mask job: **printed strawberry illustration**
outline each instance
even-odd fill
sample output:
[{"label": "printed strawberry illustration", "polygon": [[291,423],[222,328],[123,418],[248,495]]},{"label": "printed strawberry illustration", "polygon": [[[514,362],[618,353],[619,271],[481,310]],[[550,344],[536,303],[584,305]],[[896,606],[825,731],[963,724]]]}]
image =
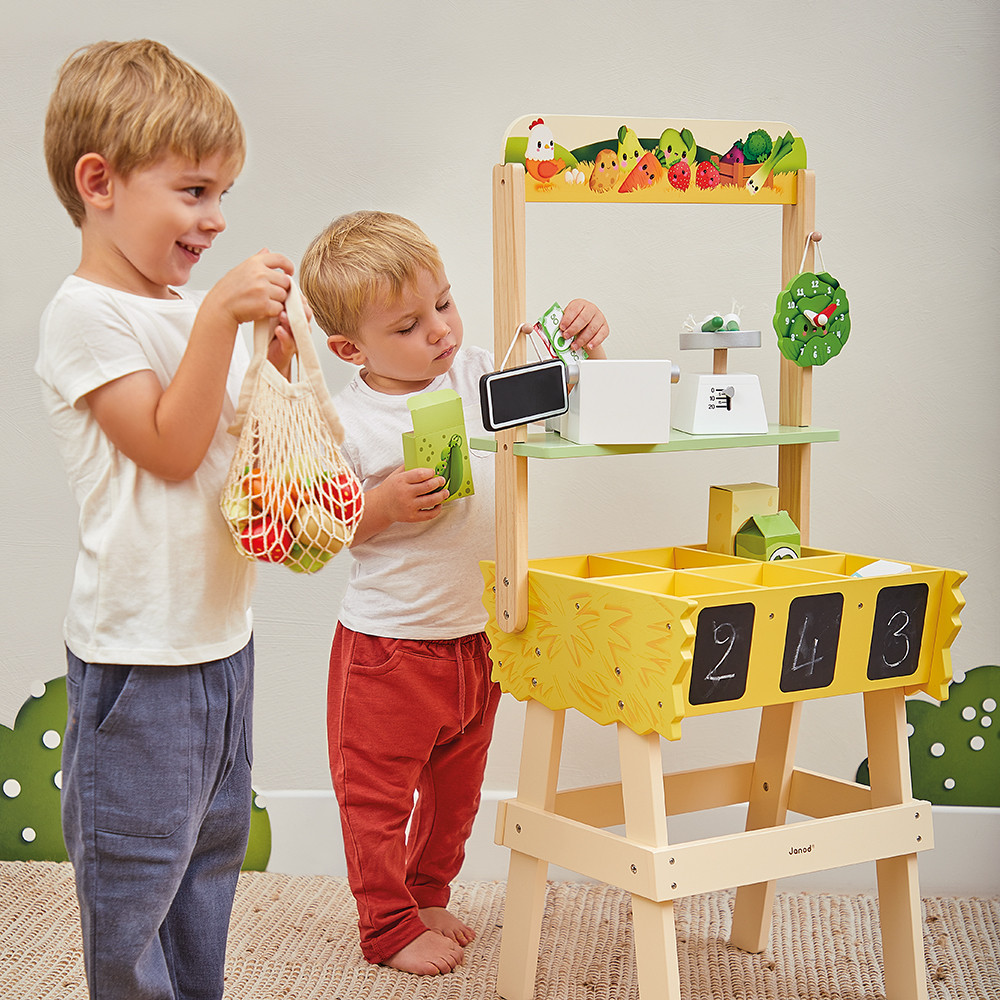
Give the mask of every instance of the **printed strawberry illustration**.
[{"label": "printed strawberry illustration", "polygon": [[706,160],[698,164],[696,171],[696,183],[699,188],[705,190],[715,188],[720,182],[720,174],[716,166],[711,162]]},{"label": "printed strawberry illustration", "polygon": [[671,185],[680,190],[684,191],[689,187],[691,176],[690,168],[687,162],[683,160],[679,160],[670,166],[667,172],[667,176]]}]

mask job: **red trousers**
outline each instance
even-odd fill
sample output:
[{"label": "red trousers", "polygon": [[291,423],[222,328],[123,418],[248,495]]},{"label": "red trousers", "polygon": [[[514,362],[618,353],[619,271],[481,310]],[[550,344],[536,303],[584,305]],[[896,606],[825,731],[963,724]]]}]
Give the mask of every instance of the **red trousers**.
[{"label": "red trousers", "polygon": [[357,904],[362,953],[369,962],[382,963],[426,930],[417,908],[448,905],[450,884],[460,870],[480,799],[481,787],[500,691],[490,679],[489,641],[483,633],[445,641],[423,641],[375,637],[351,631],[338,623],[331,651],[328,697],[328,735],[331,772],[340,810],[349,882]]}]

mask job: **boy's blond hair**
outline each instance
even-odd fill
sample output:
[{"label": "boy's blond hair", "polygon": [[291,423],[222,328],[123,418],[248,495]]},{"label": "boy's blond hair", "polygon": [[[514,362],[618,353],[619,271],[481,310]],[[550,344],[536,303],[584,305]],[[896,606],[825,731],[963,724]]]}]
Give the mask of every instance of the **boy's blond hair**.
[{"label": "boy's blond hair", "polygon": [[158,42],[144,39],[120,43],[102,41],[74,51],[62,66],[46,113],[44,147],[50,178],[58,196],[76,226],[81,226],[86,212],[75,182],[76,163],[88,152],[105,157],[114,171],[123,177],[171,152],[198,162],[220,152],[229,157],[238,172],[246,155],[244,129],[231,101],[221,88]]},{"label": "boy's blond hair", "polygon": [[438,249],[415,223],[397,214],[371,211],[360,211],[337,218],[312,241],[301,261],[299,279],[302,290],[314,312],[318,324],[329,336],[340,335],[353,342],[357,339],[364,313],[373,301],[380,299],[392,301],[425,270],[438,274],[444,270]]}]

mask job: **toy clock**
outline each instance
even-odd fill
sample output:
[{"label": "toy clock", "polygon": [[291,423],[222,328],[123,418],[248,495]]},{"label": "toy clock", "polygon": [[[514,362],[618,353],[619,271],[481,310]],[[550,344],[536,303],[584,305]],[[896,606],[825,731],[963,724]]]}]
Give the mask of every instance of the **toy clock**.
[{"label": "toy clock", "polygon": [[[580,444],[517,424],[473,445],[496,450],[497,560],[482,564],[495,676],[504,691],[527,703],[517,796],[499,805],[496,841],[511,851],[497,990],[505,1000],[532,999],[549,862],[630,891],[641,1000],[681,1000],[672,902],[679,897],[736,886],[731,942],[749,952],[763,951],[768,942],[776,879],[866,861],[876,861],[887,998],[927,998],[916,853],[933,844],[929,804],[911,798],[904,693],[918,690],[945,699],[951,675],[950,646],[959,628],[962,572],[908,563],[900,576],[879,569],[891,560],[814,547],[808,542],[811,444],[838,439],[837,431],[811,426],[812,372],[844,346],[849,328],[847,297],[826,271],[813,272],[815,183],[800,136],[783,123],[531,115],[511,124],[493,178],[495,356],[525,364],[524,339],[512,335],[526,319],[525,202],[630,203],[669,213],[671,204],[773,205],[782,215],[782,292],[777,309],[780,364],[779,422],[741,435],[671,432],[667,442],[637,446]],[[779,481],[767,496],[799,528],[798,558],[762,561],[735,555],[731,542],[757,498],[754,488],[730,489],[721,540],[679,545],[658,537],[640,551],[586,553],[528,560],[528,460],[594,457],[641,451],[654,461],[672,451],[776,446]],[[848,693],[862,693],[872,787],[794,767],[795,744],[804,700]],[[660,739],[679,740],[685,718],[748,707],[761,710],[756,755],[736,763],[664,775]],[[621,784],[562,790],[557,787],[566,710],[617,728]],[[701,841],[670,842],[668,816],[747,802],[746,831]],[[789,810],[809,818],[786,827]],[[608,830],[624,823],[623,837]]]},{"label": "toy clock", "polygon": [[[773,323],[782,355],[800,366],[822,365],[839,354],[848,339],[851,326],[847,295],[837,280],[824,270],[818,273],[804,271],[793,277],[778,297]],[[819,232],[811,232],[807,239],[817,245],[822,237]]]}]

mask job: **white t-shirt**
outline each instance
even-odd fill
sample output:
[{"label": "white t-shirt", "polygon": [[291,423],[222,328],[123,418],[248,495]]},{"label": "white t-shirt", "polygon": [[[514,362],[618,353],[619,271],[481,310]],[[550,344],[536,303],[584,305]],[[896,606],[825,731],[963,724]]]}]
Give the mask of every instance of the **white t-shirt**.
[{"label": "white t-shirt", "polygon": [[[450,639],[482,631],[487,621],[479,560],[494,558],[494,453],[470,450],[474,495],[446,502],[438,518],[423,523],[397,523],[350,549],[353,559],[349,584],[340,613],[340,622],[354,631],[391,638]],[[406,395],[391,395],[375,391],[357,374],[334,401],[345,428],[344,455],[368,492],[403,464],[402,433],[414,429]],[[450,370],[433,381],[423,392],[452,388],[462,397],[467,436],[485,436],[479,401],[479,377],[494,369],[491,353],[481,348],[463,345]]]},{"label": "white t-shirt", "polygon": [[207,455],[193,477],[173,483],[142,469],[114,447],[95,421],[84,396],[102,385],[136,371],[152,369],[164,387],[171,381],[186,347],[202,294],[178,290],[179,299],[162,300],[125,293],[71,275],[62,285],[42,315],[36,372],[42,380],[43,401],[79,508],[79,551],[64,633],[67,646],[85,662],[178,665],[204,662],[233,654],[249,641],[252,623],[250,603],[255,567],[237,552],[217,503],[237,441],[228,431],[250,355],[239,337],[228,375],[224,407]]}]

